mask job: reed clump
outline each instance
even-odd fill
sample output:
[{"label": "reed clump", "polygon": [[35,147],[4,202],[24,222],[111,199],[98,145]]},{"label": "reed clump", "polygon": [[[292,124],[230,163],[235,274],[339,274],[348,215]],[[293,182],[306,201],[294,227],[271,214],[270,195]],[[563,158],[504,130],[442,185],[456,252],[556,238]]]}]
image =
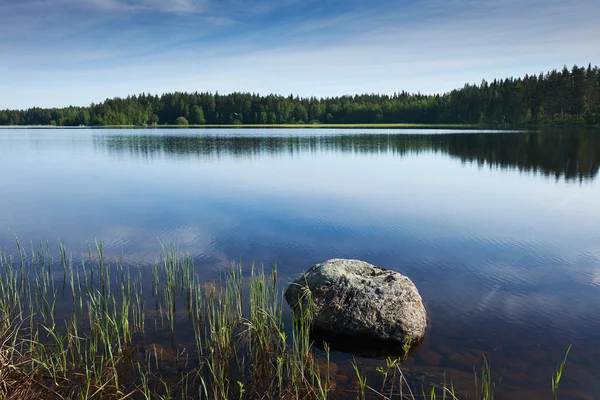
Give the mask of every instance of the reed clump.
[{"label": "reed clump", "polygon": [[[110,263],[106,261],[101,243],[95,243],[76,261],[63,242],[59,242],[59,258],[53,259],[48,242],[32,245],[28,252],[15,237],[16,255],[0,251],[0,399],[67,398],[89,399],[136,398],[142,399],[193,398],[227,399],[232,398],[326,398],[330,385],[328,376],[313,353],[309,336],[312,319],[310,306],[295,319],[291,327],[284,327],[282,294],[277,286],[277,269],[269,272],[253,267],[249,277],[243,277],[241,265],[235,265],[216,282],[207,283],[201,279],[190,255],[181,255],[175,247],[163,247],[162,254],[152,268],[130,267],[121,258]],[[177,344],[178,331],[193,335],[188,346]]]}]

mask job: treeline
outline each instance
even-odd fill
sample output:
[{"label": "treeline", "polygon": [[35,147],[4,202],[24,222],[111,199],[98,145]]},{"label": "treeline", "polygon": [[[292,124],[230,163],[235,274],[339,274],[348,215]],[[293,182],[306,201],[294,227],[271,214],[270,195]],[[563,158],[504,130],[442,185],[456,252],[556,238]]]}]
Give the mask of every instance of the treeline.
[{"label": "treeline", "polygon": [[160,96],[144,94],[112,99],[85,107],[75,107],[0,111],[0,125],[22,125],[93,126],[117,125],[258,124],[284,124],[307,123],[331,124],[408,123],[443,124],[475,124],[511,127],[535,124],[600,124],[600,69],[590,65],[586,68],[575,66],[524,77],[501,79],[490,82],[483,81],[478,85],[469,85],[442,95],[409,94],[404,91],[393,95],[361,95],[324,98],[270,95],[264,96],[248,93],[234,93],[227,95],[207,93],[171,93]]}]

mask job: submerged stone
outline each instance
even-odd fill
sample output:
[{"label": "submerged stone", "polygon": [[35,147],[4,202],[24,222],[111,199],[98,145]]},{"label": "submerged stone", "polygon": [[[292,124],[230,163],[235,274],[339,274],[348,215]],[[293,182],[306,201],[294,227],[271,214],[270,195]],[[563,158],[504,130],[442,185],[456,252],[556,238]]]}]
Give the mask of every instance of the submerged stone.
[{"label": "submerged stone", "polygon": [[402,342],[410,341],[415,342],[420,341],[424,336],[427,323],[426,312],[420,294],[411,280],[402,274],[361,261],[345,259],[333,259],[315,265],[290,285],[285,292],[285,297],[293,312],[298,313],[304,290],[309,289],[312,295],[315,308],[314,321],[315,328],[344,336],[365,336],[383,340],[392,340]]}]

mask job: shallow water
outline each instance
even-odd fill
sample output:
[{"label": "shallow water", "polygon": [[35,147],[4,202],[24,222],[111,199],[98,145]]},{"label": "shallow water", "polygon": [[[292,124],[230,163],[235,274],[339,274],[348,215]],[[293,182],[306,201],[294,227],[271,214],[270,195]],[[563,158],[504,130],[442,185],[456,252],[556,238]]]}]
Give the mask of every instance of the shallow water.
[{"label": "shallow water", "polygon": [[[504,398],[549,398],[551,374],[570,343],[573,347],[562,384],[563,398],[597,398],[600,394],[600,227],[598,170],[600,159],[600,135],[599,131],[499,132],[420,130],[231,129],[210,130],[0,129],[0,248],[11,250],[14,231],[22,242],[63,239],[75,255],[85,252],[87,243],[100,240],[108,256],[144,266],[156,259],[163,243],[177,243],[182,251],[189,251],[210,277],[233,261],[275,264],[286,282],[317,262],[336,257],[357,258],[404,273],[416,283],[428,309],[430,323],[425,341],[405,367],[411,372],[445,372],[460,385],[469,386],[474,366],[479,367],[484,355],[503,381],[498,385]],[[334,354],[336,361],[348,360],[349,354]],[[365,368],[373,367],[375,361],[361,360]]]}]

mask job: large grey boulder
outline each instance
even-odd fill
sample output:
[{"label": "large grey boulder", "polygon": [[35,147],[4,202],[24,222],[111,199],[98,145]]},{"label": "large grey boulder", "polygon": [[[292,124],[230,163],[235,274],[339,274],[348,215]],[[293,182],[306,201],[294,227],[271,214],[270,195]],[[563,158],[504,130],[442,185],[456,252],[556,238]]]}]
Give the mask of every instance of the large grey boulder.
[{"label": "large grey boulder", "polygon": [[417,288],[409,278],[393,271],[378,267],[362,261],[345,259],[332,259],[323,263],[315,265],[290,285],[285,292],[285,297],[293,312],[298,312],[304,288],[308,288],[312,295],[315,307],[314,327],[329,332],[346,336],[368,336],[383,340],[391,340],[404,342],[408,339],[418,341],[424,337],[426,326],[426,311]]}]

